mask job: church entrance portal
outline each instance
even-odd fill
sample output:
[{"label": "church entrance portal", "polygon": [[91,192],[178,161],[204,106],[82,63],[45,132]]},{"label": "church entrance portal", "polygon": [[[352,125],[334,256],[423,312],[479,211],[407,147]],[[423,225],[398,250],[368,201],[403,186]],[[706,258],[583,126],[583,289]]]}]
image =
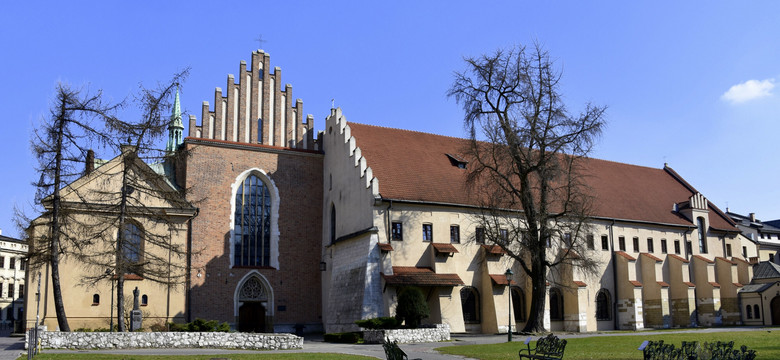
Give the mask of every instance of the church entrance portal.
[{"label": "church entrance portal", "polygon": [[260,333],[265,332],[265,308],[261,302],[244,302],[239,309],[239,332],[251,332]]},{"label": "church entrance portal", "polygon": [[771,306],[772,325],[780,325],[780,296],[775,296],[771,302]]},{"label": "church entrance portal", "polygon": [[240,282],[237,296],[238,318],[238,325],[237,327],[240,332],[253,332],[257,333],[268,332],[274,331],[268,328],[273,324],[272,315],[274,314],[268,312],[268,307],[272,297],[271,292],[264,278],[258,274],[249,274],[241,284]]}]

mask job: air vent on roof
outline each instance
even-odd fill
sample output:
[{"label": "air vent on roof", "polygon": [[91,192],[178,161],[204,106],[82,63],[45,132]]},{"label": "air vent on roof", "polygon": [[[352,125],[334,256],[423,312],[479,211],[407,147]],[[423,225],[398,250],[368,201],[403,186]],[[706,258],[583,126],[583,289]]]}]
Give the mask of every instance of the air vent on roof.
[{"label": "air vent on roof", "polygon": [[449,159],[453,166],[455,166],[461,169],[465,169],[467,167],[468,161],[466,161],[455,155],[454,155],[447,153],[446,155]]}]

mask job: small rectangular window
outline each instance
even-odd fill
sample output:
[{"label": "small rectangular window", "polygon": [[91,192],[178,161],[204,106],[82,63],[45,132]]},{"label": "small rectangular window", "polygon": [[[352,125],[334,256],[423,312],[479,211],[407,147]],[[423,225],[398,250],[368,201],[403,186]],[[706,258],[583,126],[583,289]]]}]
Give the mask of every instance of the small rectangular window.
[{"label": "small rectangular window", "polygon": [[485,242],[485,232],[484,228],[480,227],[477,227],[475,231],[475,239],[476,243],[480,244],[484,244]]},{"label": "small rectangular window", "polygon": [[633,251],[635,252],[639,252],[639,239],[638,237],[634,237],[633,240]]},{"label": "small rectangular window", "polygon": [[571,247],[572,243],[572,234],[570,233],[565,233],[563,239],[565,244],[569,247]]},{"label": "small rectangular window", "polygon": [[509,240],[508,230],[506,229],[499,229],[500,240],[503,244],[507,244]]},{"label": "small rectangular window", "polygon": [[606,235],[602,235],[601,238],[601,244],[602,250],[609,250],[609,245],[608,236]]},{"label": "small rectangular window", "polygon": [[731,257],[732,255],[732,251],[731,244],[726,244],[726,255],[727,257]]},{"label": "small rectangular window", "polygon": [[743,257],[747,258],[747,248],[748,247],[744,246],[743,245],[742,250]]},{"label": "small rectangular window", "polygon": [[403,239],[403,227],[401,222],[392,222],[392,227],[391,225],[392,231],[392,240],[402,241]]},{"label": "small rectangular window", "polygon": [[594,237],[592,234],[588,234],[586,239],[587,243],[587,248],[593,250],[595,247]]},{"label": "small rectangular window", "polygon": [[10,283],[8,287],[8,297],[12,299],[16,298],[15,297],[14,286],[15,288],[14,284]]},{"label": "small rectangular window", "polygon": [[460,243],[460,239],[459,226],[455,225],[451,225],[450,228],[450,233],[451,243]]},{"label": "small rectangular window", "polygon": [[15,258],[11,257],[9,259],[9,269],[15,269]]},{"label": "small rectangular window", "polygon": [[422,227],[422,231],[423,241],[428,242],[429,242],[433,241],[432,226],[432,224],[423,224]]},{"label": "small rectangular window", "polygon": [[19,296],[20,298],[24,298],[24,286],[25,285],[21,284],[19,286]]},{"label": "small rectangular window", "polygon": [[5,258],[4,256],[0,256],[0,268],[4,268]]},{"label": "small rectangular window", "polygon": [[622,236],[620,236],[619,239],[619,250],[622,251],[626,251],[626,247],[625,238]]},{"label": "small rectangular window", "polygon": [[652,238],[648,238],[647,241],[648,252],[651,253],[655,252],[654,251],[654,242]]},{"label": "small rectangular window", "polygon": [[665,254],[668,252],[667,240],[665,239],[661,239],[661,252]]},{"label": "small rectangular window", "polygon": [[680,240],[675,240],[674,243],[675,254],[679,255],[681,253],[680,244]]}]

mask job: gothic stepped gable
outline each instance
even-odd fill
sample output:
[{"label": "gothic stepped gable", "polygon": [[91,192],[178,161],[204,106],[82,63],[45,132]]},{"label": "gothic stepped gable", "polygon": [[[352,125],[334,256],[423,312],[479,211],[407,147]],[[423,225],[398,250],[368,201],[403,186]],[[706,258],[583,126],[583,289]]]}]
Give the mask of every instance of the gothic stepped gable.
[{"label": "gothic stepped gable", "polygon": [[303,119],[302,100],[297,98],[292,104],[292,86],[287,84],[281,89],[282,78],[280,67],[275,67],[273,73],[269,73],[270,65],[270,56],[262,50],[252,52],[251,64],[248,70],[245,61],[241,61],[237,84],[234,75],[229,74],[225,91],[218,87],[215,90],[214,110],[209,110],[209,102],[203,101],[201,125],[196,125],[196,117],[191,115],[189,121],[189,137],[212,139],[243,143],[271,145],[279,147],[315,150],[313,131],[314,123],[312,115],[307,115],[305,123]]}]

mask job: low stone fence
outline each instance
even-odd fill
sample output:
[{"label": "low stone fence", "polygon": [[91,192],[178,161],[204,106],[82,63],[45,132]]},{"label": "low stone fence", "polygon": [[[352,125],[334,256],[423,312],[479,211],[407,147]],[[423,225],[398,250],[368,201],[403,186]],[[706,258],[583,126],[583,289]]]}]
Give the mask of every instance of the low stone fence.
[{"label": "low stone fence", "polygon": [[450,326],[447,324],[436,324],[435,326],[427,327],[423,327],[415,329],[400,329],[378,330],[367,330],[363,331],[363,338],[365,343],[382,343],[384,339],[390,342],[396,341],[399,343],[416,343],[431,342],[450,341]]},{"label": "low stone fence", "polygon": [[[302,348],[304,338],[290,334],[263,333],[209,332],[126,332],[122,333],[96,332],[60,332],[41,331],[39,335],[42,348],[61,349],[118,349],[141,348],[212,348],[258,350],[277,350],[298,349]],[[28,345],[29,334],[25,340],[25,349]]]}]

